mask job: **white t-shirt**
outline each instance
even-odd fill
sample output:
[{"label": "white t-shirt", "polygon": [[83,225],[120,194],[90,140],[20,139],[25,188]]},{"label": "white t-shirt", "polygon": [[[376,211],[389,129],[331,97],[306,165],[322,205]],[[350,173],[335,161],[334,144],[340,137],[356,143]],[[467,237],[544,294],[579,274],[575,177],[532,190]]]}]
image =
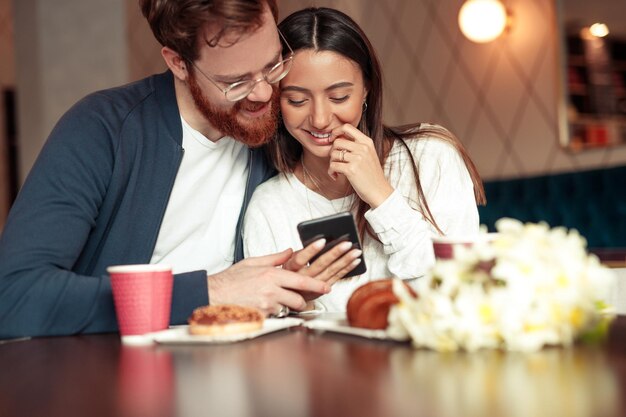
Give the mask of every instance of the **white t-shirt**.
[{"label": "white t-shirt", "polygon": [[172,265],[175,273],[204,270],[209,274],[221,271],[233,264],[236,227],[243,201],[248,171],[249,152],[246,146],[230,137],[223,137],[214,143],[191,127],[181,117],[183,128],[183,141],[184,155],[175,181],[161,226],[151,262]]},{"label": "white t-shirt", "polygon": [[[369,210],[365,216],[381,242],[367,236],[362,243],[367,272],[360,276],[341,280],[334,284],[330,293],[321,297],[316,301],[325,309],[331,311],[344,311],[349,297],[354,290],[368,281],[391,277],[410,279],[421,277],[434,262],[431,237],[439,234],[417,209],[417,191],[410,157],[406,149],[400,142],[396,141],[385,163],[384,172],[391,185],[395,190],[385,202],[375,209]],[[289,173],[278,175],[258,187],[255,191],[247,211],[244,226],[244,252],[246,256],[257,256],[277,252],[291,247],[295,250],[302,248],[297,232],[296,226],[299,222],[343,211],[351,206],[352,196],[330,201],[304,186],[295,175]],[[419,165],[419,175],[422,187],[430,209],[438,225],[445,234],[469,235],[479,233],[479,219],[471,178],[460,155],[449,143],[433,138],[406,141]]]}]

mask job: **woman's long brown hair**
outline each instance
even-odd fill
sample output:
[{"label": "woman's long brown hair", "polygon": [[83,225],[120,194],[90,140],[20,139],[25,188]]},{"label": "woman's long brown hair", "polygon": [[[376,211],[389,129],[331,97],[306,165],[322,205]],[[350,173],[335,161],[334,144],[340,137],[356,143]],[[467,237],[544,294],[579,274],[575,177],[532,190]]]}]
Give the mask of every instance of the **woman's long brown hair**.
[{"label": "woman's long brown hair", "polygon": [[[383,167],[394,143],[398,141],[405,147],[411,157],[415,182],[417,186],[419,210],[440,234],[444,234],[429,208],[419,177],[419,162],[412,153],[407,141],[428,138],[436,138],[452,145],[460,154],[467,168],[473,183],[476,203],[484,205],[486,201],[483,185],[477,170],[461,142],[451,133],[441,126],[419,123],[398,127],[388,127],[382,123],[382,74],[379,62],[371,44],[361,28],[348,16],[338,10],[327,8],[307,8],[291,14],[279,24],[279,28],[294,52],[305,49],[335,52],[357,63],[362,71],[368,92],[366,101],[367,105],[358,127],[361,131],[372,139],[379,159]],[[293,172],[302,154],[302,146],[293,138],[280,121],[276,139],[265,146],[268,155],[275,166],[281,172]],[[379,240],[367,222],[364,215],[371,208],[368,204],[356,196],[353,208],[361,240],[367,234]],[[283,50],[288,51],[287,46],[283,44]]]}]

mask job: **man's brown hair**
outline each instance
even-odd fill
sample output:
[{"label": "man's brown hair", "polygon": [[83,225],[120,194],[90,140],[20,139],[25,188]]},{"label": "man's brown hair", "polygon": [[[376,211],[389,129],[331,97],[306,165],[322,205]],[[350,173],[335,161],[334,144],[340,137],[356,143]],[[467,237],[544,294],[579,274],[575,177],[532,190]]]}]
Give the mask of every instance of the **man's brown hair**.
[{"label": "man's brown hair", "polygon": [[278,17],[278,10],[276,0],[139,0],[141,11],[148,22],[156,39],[163,45],[175,51],[186,60],[193,61],[199,58],[199,49],[202,41],[200,36],[205,36],[206,29],[211,28],[212,38],[204,38],[203,41],[210,46],[216,46],[225,35],[241,35],[255,30],[262,25],[262,16],[267,4],[276,21]]}]

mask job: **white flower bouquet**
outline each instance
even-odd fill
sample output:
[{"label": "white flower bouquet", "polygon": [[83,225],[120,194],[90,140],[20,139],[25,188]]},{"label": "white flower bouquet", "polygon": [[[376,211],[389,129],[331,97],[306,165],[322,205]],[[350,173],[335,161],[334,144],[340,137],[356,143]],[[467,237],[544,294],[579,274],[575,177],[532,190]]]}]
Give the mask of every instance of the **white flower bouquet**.
[{"label": "white flower bouquet", "polygon": [[483,348],[492,348],[523,351],[536,351],[547,345],[569,345],[581,337],[597,337],[605,333],[612,318],[610,308],[605,302],[615,279],[612,271],[601,264],[596,256],[587,254],[585,239],[576,231],[559,227],[550,229],[547,224],[523,224],[516,220],[504,218],[496,223],[497,234],[491,239],[479,239],[469,247],[455,246],[454,257],[449,260],[438,260],[426,276],[418,280],[415,288],[419,297],[415,298],[397,281],[392,288],[400,301],[390,310],[388,332],[397,336],[409,335],[416,347],[424,347],[441,351],[467,350],[472,351]]}]

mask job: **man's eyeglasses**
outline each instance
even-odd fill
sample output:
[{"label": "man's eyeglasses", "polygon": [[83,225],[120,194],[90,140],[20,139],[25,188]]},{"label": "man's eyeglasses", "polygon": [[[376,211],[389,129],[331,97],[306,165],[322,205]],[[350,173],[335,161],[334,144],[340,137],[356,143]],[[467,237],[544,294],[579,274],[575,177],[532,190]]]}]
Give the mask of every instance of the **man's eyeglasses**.
[{"label": "man's eyeglasses", "polygon": [[240,81],[230,84],[226,88],[222,88],[213,78],[206,74],[192,61],[190,61],[194,67],[208,80],[224,93],[226,99],[232,102],[236,102],[245,98],[251,93],[259,82],[265,81],[270,84],[276,84],[285,77],[291,68],[294,56],[294,52],[289,45],[280,31],[277,31],[289,50],[289,54],[263,73],[262,78]]}]

